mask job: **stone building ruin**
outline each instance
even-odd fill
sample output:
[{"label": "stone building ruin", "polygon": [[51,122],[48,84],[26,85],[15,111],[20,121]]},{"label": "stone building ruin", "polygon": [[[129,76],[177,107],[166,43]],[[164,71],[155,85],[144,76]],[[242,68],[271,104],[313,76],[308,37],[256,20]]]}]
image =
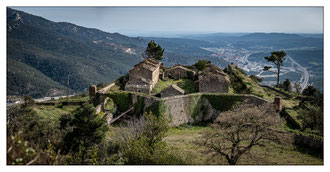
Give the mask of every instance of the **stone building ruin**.
[{"label": "stone building ruin", "polygon": [[177,86],[178,85],[173,84],[171,85],[170,86],[163,89],[160,93],[160,97],[167,97],[180,95],[184,95],[184,90]]},{"label": "stone building ruin", "polygon": [[229,85],[230,81],[226,73],[224,73],[222,69],[219,67],[210,63],[208,63],[206,69],[198,72],[198,79],[197,83],[199,91],[199,92],[216,93],[228,93],[229,91]]},{"label": "stone building ruin", "polygon": [[187,68],[180,65],[175,65],[174,67],[170,69],[165,71],[165,77],[172,78],[178,80],[184,78],[194,79],[196,73],[192,70],[188,69]]},{"label": "stone building ruin", "polygon": [[129,80],[126,84],[125,86],[125,90],[128,91],[140,92],[150,94],[152,90],[158,81],[161,63],[157,60],[155,59],[149,58],[145,60],[136,65],[130,70],[129,71]]}]

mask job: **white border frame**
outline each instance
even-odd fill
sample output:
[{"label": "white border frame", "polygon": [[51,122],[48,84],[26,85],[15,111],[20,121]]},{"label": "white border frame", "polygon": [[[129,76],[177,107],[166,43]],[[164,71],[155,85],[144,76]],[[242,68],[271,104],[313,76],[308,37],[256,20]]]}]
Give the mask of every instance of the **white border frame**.
[{"label": "white border frame", "polygon": [[[79,0],[57,0],[53,1],[47,0],[2,0],[0,8],[0,22],[1,20],[0,35],[1,44],[0,48],[1,58],[0,64],[1,78],[1,86],[0,93],[1,97],[0,102],[0,115],[2,123],[1,128],[0,155],[1,171],[5,170],[24,171],[46,171],[73,170],[84,170],[88,171],[97,168],[97,170],[118,170],[141,171],[154,171],[185,170],[200,171],[205,170],[224,171],[228,170],[251,171],[276,171],[276,172],[284,170],[315,171],[325,171],[329,166],[329,158],[326,153],[330,151],[327,146],[329,142],[329,136],[327,124],[329,124],[329,117],[327,117],[330,106],[325,106],[324,121],[325,119],[324,129],[325,133],[324,138],[324,166],[237,166],[233,167],[229,166],[151,166],[69,166],[58,166],[54,167],[46,166],[36,166],[32,167],[20,166],[6,166],[6,127],[5,123],[6,119],[6,103],[5,99],[6,95],[6,41],[6,7],[9,6],[324,6],[324,76],[330,75],[329,70],[325,67],[330,65],[328,59],[329,55],[329,51],[326,47],[330,48],[328,32],[329,28],[329,0],[165,0],[161,1],[151,0]],[[330,103],[328,95],[329,81],[325,76],[324,78],[324,104]]]}]

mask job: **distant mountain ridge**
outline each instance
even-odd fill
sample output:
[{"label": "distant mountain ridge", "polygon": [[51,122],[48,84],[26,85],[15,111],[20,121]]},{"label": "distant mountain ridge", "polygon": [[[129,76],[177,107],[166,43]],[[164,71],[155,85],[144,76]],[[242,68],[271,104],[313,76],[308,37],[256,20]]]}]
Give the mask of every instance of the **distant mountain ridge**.
[{"label": "distant mountain ridge", "polygon": [[[35,97],[50,96],[49,90],[58,90],[51,92],[55,94],[63,94],[69,78],[70,82],[69,86],[72,91],[82,91],[91,84],[95,84],[103,82],[110,82],[128,71],[132,66],[138,62],[141,58],[139,54],[143,51],[143,47],[137,45],[144,45],[146,41],[141,38],[131,38],[117,33],[111,34],[95,29],[89,29],[72,24],[60,22],[61,23],[52,22],[41,17],[35,16],[19,11],[7,8],[7,60],[7,64],[8,68],[7,73],[7,95],[30,95]],[[38,73],[38,80],[52,81],[54,82],[36,82],[29,74],[22,79],[20,74],[28,72]],[[20,78],[21,83],[16,82]]]},{"label": "distant mountain ridge", "polygon": [[[154,38],[130,37],[116,33],[109,33],[93,28],[87,28],[65,22],[53,22],[46,19],[13,9],[7,8],[7,91],[7,95],[30,95],[34,97],[53,96],[65,93],[68,81],[69,79],[69,87],[71,92],[80,92],[87,89],[91,84],[108,83],[116,79],[126,73],[129,69],[143,59],[141,55],[150,39],[155,39],[162,47],[166,49],[163,61],[165,65],[169,66],[177,63],[186,64],[192,64],[201,58],[208,57],[211,53],[200,48],[195,42],[202,43],[202,41],[197,41],[184,39],[172,40],[166,40]],[[216,64],[221,65],[227,64],[223,60],[214,58],[212,61]],[[33,74],[25,75],[29,73]]]},{"label": "distant mountain ridge", "polygon": [[296,34],[279,33],[252,33],[245,35],[239,37],[242,39],[264,39],[262,40],[267,39],[265,40],[274,39],[297,39],[302,38],[302,37]]}]

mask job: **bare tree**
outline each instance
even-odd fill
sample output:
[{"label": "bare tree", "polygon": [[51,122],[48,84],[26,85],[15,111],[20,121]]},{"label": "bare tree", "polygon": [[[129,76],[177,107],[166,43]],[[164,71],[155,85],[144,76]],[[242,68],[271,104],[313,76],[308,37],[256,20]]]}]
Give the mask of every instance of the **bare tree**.
[{"label": "bare tree", "polygon": [[277,134],[272,128],[276,127],[280,122],[279,115],[275,111],[271,104],[265,104],[261,106],[257,107],[250,105],[245,104],[239,107],[234,110],[225,112],[220,115],[212,125],[212,130],[208,132],[203,136],[204,140],[201,144],[206,147],[208,153],[211,153],[215,156],[221,156],[225,158],[230,165],[235,165],[240,159],[244,154],[250,153],[251,148],[255,146],[263,146],[263,142],[266,140],[270,140],[273,141],[277,140]]},{"label": "bare tree", "polygon": [[301,93],[302,88],[301,87],[301,83],[297,82],[294,83],[295,92],[299,94]]}]

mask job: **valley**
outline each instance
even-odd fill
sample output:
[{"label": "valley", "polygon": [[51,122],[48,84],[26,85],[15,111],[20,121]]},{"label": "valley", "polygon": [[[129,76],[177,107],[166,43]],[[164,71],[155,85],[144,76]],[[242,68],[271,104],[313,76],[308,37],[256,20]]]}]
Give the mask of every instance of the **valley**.
[{"label": "valley", "polygon": [[269,56],[272,51],[283,50],[287,52],[287,57],[281,69],[280,82],[288,78],[292,83],[299,82],[302,88],[306,88],[310,84],[323,92],[323,34],[314,34],[304,35],[279,33],[225,33],[182,35],[178,35],[174,38],[150,37],[131,37],[115,33],[108,33],[97,29],[87,28],[64,22],[54,22],[19,11],[8,8],[8,21],[7,25],[8,29],[7,78],[7,89],[8,95],[20,96],[27,95],[35,98],[61,96],[65,95],[67,88],[67,79],[70,75],[70,92],[77,94],[86,92],[89,85],[102,83],[107,84],[124,74],[142,59],[142,54],[148,41],[154,40],[166,49],[162,62],[168,67],[175,64],[190,65],[201,59],[205,59],[222,68],[232,63],[243,69],[247,74],[259,76],[265,79],[260,84],[274,86],[276,81],[276,76],[271,72],[262,71],[264,66],[272,65],[263,58]]},{"label": "valley", "polygon": [[[254,59],[256,58],[250,58],[251,54],[262,53],[266,54],[269,51],[263,50],[249,50],[242,48],[235,48],[228,43],[228,47],[222,48],[224,47],[216,48],[202,48],[213,53],[211,56],[222,59],[228,62],[228,63],[232,63],[236,65],[241,68],[249,74],[258,76],[264,78],[264,80],[261,84],[267,85],[271,86],[276,84],[276,79],[277,75],[263,70],[264,66],[268,66],[271,64],[262,58]],[[306,68],[302,66],[291,57],[286,55],[286,59],[280,73],[281,81],[287,77],[293,82],[299,82],[302,89],[306,88],[309,80],[309,73]],[[274,67],[273,70],[274,72]]]}]

